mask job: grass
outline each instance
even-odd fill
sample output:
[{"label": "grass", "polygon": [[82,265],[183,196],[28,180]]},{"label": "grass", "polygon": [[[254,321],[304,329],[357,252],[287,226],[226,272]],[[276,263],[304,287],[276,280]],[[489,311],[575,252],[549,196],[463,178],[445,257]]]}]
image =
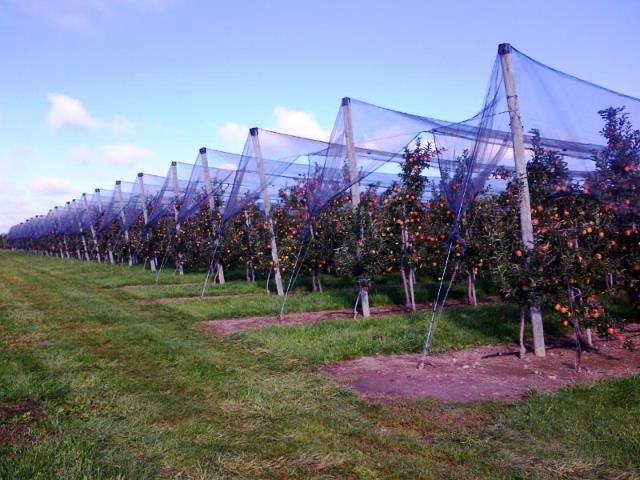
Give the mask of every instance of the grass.
[{"label": "grass", "polygon": [[[228,283],[211,287],[208,294],[214,296],[228,295],[236,289],[234,293],[257,293],[250,297],[225,298],[223,302],[219,299],[201,300],[196,298],[175,305],[174,308],[181,313],[203,320],[215,320],[229,318],[255,316],[274,316],[281,310],[282,298],[273,294],[269,296],[262,294],[256,285],[244,282]],[[310,312],[341,309],[352,309],[357,295],[356,288],[350,287],[325,291],[321,294],[309,292],[302,286],[292,292],[287,301],[286,312]],[[160,296],[175,297],[189,296],[186,292],[194,293],[196,286],[149,286],[131,287],[126,290],[138,298],[151,298]],[[405,300],[400,286],[380,285],[370,290],[370,303],[371,307],[403,304]],[[433,299],[438,284],[432,283],[424,283],[416,285],[416,302],[425,303]],[[450,297],[454,299],[461,299],[465,294],[462,287],[458,286],[452,290]],[[160,289],[169,295],[159,295]]]},{"label": "grass", "polygon": [[[282,357],[291,357],[314,366],[361,356],[383,353],[409,353],[421,351],[424,335],[428,328],[428,315],[420,314],[371,318],[357,321],[347,320],[337,320],[307,325],[276,326],[239,333],[236,337],[241,338]],[[468,307],[444,311],[438,322],[431,351],[435,353],[477,345],[513,342],[518,335],[517,308],[510,305],[497,304],[476,309]],[[547,324],[547,334],[559,334],[558,322]]]},{"label": "grass", "polygon": [[[637,478],[640,474],[639,444],[640,381],[637,377],[565,390],[551,395],[538,394],[518,405],[494,404],[454,405],[431,401],[370,405],[310,366],[365,353],[414,351],[424,330],[424,316],[399,316],[356,322],[336,322],[247,333],[223,340],[198,328],[199,313],[181,309],[182,305],[141,306],[127,290],[108,287],[138,281],[143,272],[125,273],[117,267],[83,264],[0,252],[0,408],[27,400],[36,400],[44,416],[18,439],[0,443],[0,478],[355,478]],[[514,327],[508,307],[494,306],[476,310],[460,309],[442,318],[435,347],[442,350],[511,339]],[[234,304],[236,316],[246,313],[244,304]]]}]

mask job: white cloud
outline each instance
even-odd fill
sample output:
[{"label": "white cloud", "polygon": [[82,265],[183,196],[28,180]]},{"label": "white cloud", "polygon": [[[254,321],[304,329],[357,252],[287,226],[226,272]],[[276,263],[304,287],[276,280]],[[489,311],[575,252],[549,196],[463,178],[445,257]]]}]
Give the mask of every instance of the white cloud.
[{"label": "white cloud", "polygon": [[130,144],[109,144],[101,147],[99,151],[99,158],[112,165],[129,166],[136,164],[139,161],[150,158],[154,155],[150,150]]},{"label": "white cloud", "polygon": [[90,115],[79,100],[60,93],[51,93],[47,95],[50,106],[47,119],[48,126],[54,130],[59,130],[68,127],[82,128],[93,132],[97,131],[101,126],[101,122]]},{"label": "white cloud", "polygon": [[118,114],[114,118],[108,126],[111,131],[115,134],[131,134],[135,132],[135,128],[133,124],[130,120],[123,116]]},{"label": "white cloud", "polygon": [[70,160],[74,163],[80,165],[84,165],[92,163],[96,158],[96,154],[88,149],[84,147],[70,147],[68,155]]},{"label": "white cloud", "polygon": [[[297,111],[286,107],[279,106],[274,109],[273,114],[275,118],[275,124],[266,128],[270,130],[306,138],[328,141],[330,136],[330,130],[323,129],[317,121],[314,114],[310,112]],[[228,121],[218,128],[217,133],[225,140],[232,150],[237,151],[243,148],[250,129],[244,125]]]},{"label": "white cloud", "polygon": [[235,150],[239,150],[243,148],[247,137],[249,133],[249,127],[232,122],[225,122],[217,131],[220,136]]},{"label": "white cloud", "polygon": [[153,151],[131,144],[107,144],[94,151],[80,146],[70,148],[68,154],[70,161],[76,164],[83,165],[87,165],[96,163],[123,166],[133,166],[139,162],[153,157]]},{"label": "white cloud", "polygon": [[118,114],[114,116],[113,120],[106,122],[94,117],[89,113],[80,100],[61,93],[51,93],[46,96],[50,105],[47,117],[47,124],[52,130],[57,131],[68,128],[83,129],[95,133],[101,130],[107,130],[116,135],[130,134],[135,132],[135,128],[132,122],[122,115]]},{"label": "white cloud", "polygon": [[274,113],[277,122],[275,127],[270,128],[271,130],[307,138],[327,141],[330,136],[330,131],[322,128],[317,121],[314,114],[310,112],[306,112],[298,111],[284,107],[279,106],[274,109]]},{"label": "white cloud", "polygon": [[70,183],[66,180],[55,177],[42,176],[37,178],[36,178],[32,185],[32,189],[37,192],[45,194],[67,194],[70,190]]}]

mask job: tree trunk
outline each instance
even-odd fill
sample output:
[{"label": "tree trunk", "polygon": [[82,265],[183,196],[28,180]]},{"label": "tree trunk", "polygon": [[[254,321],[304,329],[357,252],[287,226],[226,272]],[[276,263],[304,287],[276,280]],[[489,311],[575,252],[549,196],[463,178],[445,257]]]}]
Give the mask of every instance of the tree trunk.
[{"label": "tree trunk", "polygon": [[525,328],[526,307],[523,304],[520,308],[520,319],[519,342],[519,354],[520,358],[524,358],[526,354],[526,347],[524,342]]},{"label": "tree trunk", "polygon": [[574,364],[576,371],[580,371],[581,365],[582,343],[583,340],[578,318],[576,314],[575,307],[575,300],[573,291],[571,286],[569,284],[567,287],[569,304],[574,332],[575,337],[576,349],[576,355],[575,359]]},{"label": "tree trunk", "polygon": [[411,306],[409,286],[409,280],[405,270],[404,264],[401,264],[400,269],[401,276],[405,297],[405,308],[410,310]]},{"label": "tree trunk", "polygon": [[477,306],[476,285],[476,279],[474,269],[474,267],[469,267],[467,272],[468,274],[468,303],[473,306]]},{"label": "tree trunk", "polygon": [[315,269],[316,273],[316,279],[318,290],[319,293],[323,293],[323,290],[321,278],[321,274],[320,269],[316,267]]}]

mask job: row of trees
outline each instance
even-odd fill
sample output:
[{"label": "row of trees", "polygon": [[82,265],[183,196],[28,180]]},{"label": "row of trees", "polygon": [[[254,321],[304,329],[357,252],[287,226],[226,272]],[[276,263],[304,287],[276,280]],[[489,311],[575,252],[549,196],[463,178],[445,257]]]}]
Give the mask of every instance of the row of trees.
[{"label": "row of trees", "polygon": [[[477,304],[476,283],[479,278],[497,287],[505,299],[521,305],[522,314],[534,301],[553,306],[566,322],[573,324],[578,338],[585,342],[582,332],[585,325],[604,332],[613,327],[613,320],[597,299],[602,294],[625,289],[640,306],[640,251],[638,229],[640,205],[637,189],[640,184],[640,131],[634,130],[624,110],[612,108],[600,112],[607,147],[595,154],[596,170],[585,178],[573,178],[560,152],[544,149],[538,132],[532,131],[533,147],[527,173],[529,182],[536,247],[531,252],[521,247],[518,214],[519,179],[509,170],[495,171],[494,176],[507,183],[502,193],[480,192],[455,228],[452,224],[456,215],[444,192],[424,174],[433,166],[436,152],[430,144],[419,143],[405,152],[401,173],[396,184],[382,192],[376,185],[364,189],[359,207],[353,211],[348,191],[333,199],[319,214],[311,218],[307,207],[317,185],[315,179],[301,179],[290,188],[281,190],[272,212],[283,274],[291,271],[296,261],[303,261],[303,269],[311,274],[314,290],[322,290],[321,273],[351,276],[363,286],[393,271],[401,273],[407,308],[415,308],[413,288],[417,276],[439,279],[445,254],[452,241],[453,276],[466,279],[469,304]],[[168,257],[181,267],[207,267],[216,238],[211,227],[219,224],[221,205],[219,198],[212,210],[208,204],[176,230],[171,214],[161,220],[149,234],[142,234],[142,219],[129,229],[129,242],[118,236],[117,221],[101,238],[96,247],[104,259],[109,249],[120,260],[134,254],[146,259]],[[273,265],[269,245],[269,224],[262,211],[252,202],[244,211],[224,226],[220,259],[226,268],[243,265],[248,282],[270,275]],[[51,236],[35,247],[55,252],[62,248],[80,252],[83,246],[79,236],[62,239]],[[451,185],[461,181],[463,167],[450,179]],[[465,153],[457,160],[462,167],[468,159]]]}]

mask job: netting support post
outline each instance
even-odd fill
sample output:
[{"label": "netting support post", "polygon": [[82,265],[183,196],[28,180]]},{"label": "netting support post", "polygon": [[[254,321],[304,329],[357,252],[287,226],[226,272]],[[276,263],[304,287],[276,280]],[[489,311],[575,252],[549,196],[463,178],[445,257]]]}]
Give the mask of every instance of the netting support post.
[{"label": "netting support post", "polygon": [[[180,225],[178,219],[179,212],[179,208],[178,204],[180,191],[179,192],[179,187],[177,169],[177,162],[173,161],[171,167],[173,178],[172,185],[174,196],[174,210],[175,228],[175,232],[176,238],[180,231]],[[176,269],[179,275],[184,275],[181,254],[178,250],[176,240],[176,248],[175,246],[176,258],[175,260],[176,264]]]},{"label": "netting support post", "polygon": [[[116,193],[118,197],[119,206],[120,210],[120,214],[121,220],[124,226],[126,223],[126,217],[124,211],[124,202],[123,198],[121,185],[121,181],[116,181]],[[128,262],[130,268],[133,264],[133,260],[130,247],[129,240],[129,234],[128,229],[124,229],[124,234],[125,242],[127,243],[128,255]]]},{"label": "netting support post", "polygon": [[[147,200],[145,195],[144,180],[143,181],[144,173],[138,173],[138,179],[140,191],[139,200],[141,203],[143,215],[144,225],[146,227],[148,220]],[[156,272],[156,262],[154,254],[150,254],[149,259],[150,267],[152,272]],[[146,236],[151,239],[151,232]]]},{"label": "netting support post", "polygon": [[[94,246],[96,256],[96,260],[100,263],[101,261],[100,254],[97,247],[96,235],[94,226],[92,221],[90,224],[90,229],[92,237],[92,241]],[[83,193],[82,196],[84,208],[85,211],[90,218],[89,206],[87,201],[87,197],[86,193]]]},{"label": "netting support post", "polygon": [[[511,54],[511,45],[506,43],[499,45],[498,53],[500,57],[509,111],[515,164],[517,174],[520,187],[519,197],[520,201],[520,218],[522,245],[525,250],[532,250],[534,246],[534,241],[529,188],[527,176],[523,129],[521,119]],[[534,350],[535,355],[539,357],[545,357],[545,349],[544,332],[540,304],[536,302],[530,305],[530,315],[532,327]]]},{"label": "netting support post", "polygon": [[277,293],[280,296],[284,296],[284,291],[280,267],[280,263],[272,217],[270,211],[271,208],[267,182],[264,166],[264,160],[262,154],[258,128],[251,128],[250,133],[252,142],[260,180],[260,187],[262,196],[265,215],[268,221],[272,260]]},{"label": "netting support post", "polygon": [[[216,242],[219,242],[219,238],[216,230],[216,226],[213,217],[213,213],[215,209],[215,199],[213,196],[213,188],[210,176],[208,161],[207,150],[204,146],[199,150],[203,171],[203,177],[205,185],[205,189],[208,197],[209,211],[211,215],[212,235],[216,240]],[[219,284],[225,284],[223,263],[218,261],[213,267],[216,271],[215,277],[216,277]]]},{"label": "netting support post", "polygon": [[348,162],[351,187],[352,205],[355,210],[360,202],[360,186],[358,180],[358,174],[357,159],[354,140],[352,118],[351,105],[350,98],[346,97],[342,99],[342,103],[345,141],[346,145]]},{"label": "netting support post", "polygon": [[79,209],[80,208],[78,202],[73,198],[71,207],[75,212],[80,236],[84,251],[84,257],[87,262],[91,261],[90,260],[90,256],[83,228],[81,223]]},{"label": "netting support post", "polygon": [[[353,130],[351,106],[350,98],[344,96],[341,105],[343,116],[345,142],[346,146],[351,188],[352,207],[355,215],[360,203],[360,185],[358,179],[358,169]],[[361,286],[359,294],[360,302],[362,309],[363,317],[370,317],[370,310],[368,292],[368,286]]]},{"label": "netting support post", "polygon": [[[102,202],[101,194],[101,190],[98,188],[95,189],[96,201],[101,215],[105,214],[104,213],[104,210]],[[110,263],[113,264],[115,263],[113,255],[113,252],[110,245],[108,243],[107,248],[109,260]],[[96,243],[96,248],[99,249],[98,245]]]}]

